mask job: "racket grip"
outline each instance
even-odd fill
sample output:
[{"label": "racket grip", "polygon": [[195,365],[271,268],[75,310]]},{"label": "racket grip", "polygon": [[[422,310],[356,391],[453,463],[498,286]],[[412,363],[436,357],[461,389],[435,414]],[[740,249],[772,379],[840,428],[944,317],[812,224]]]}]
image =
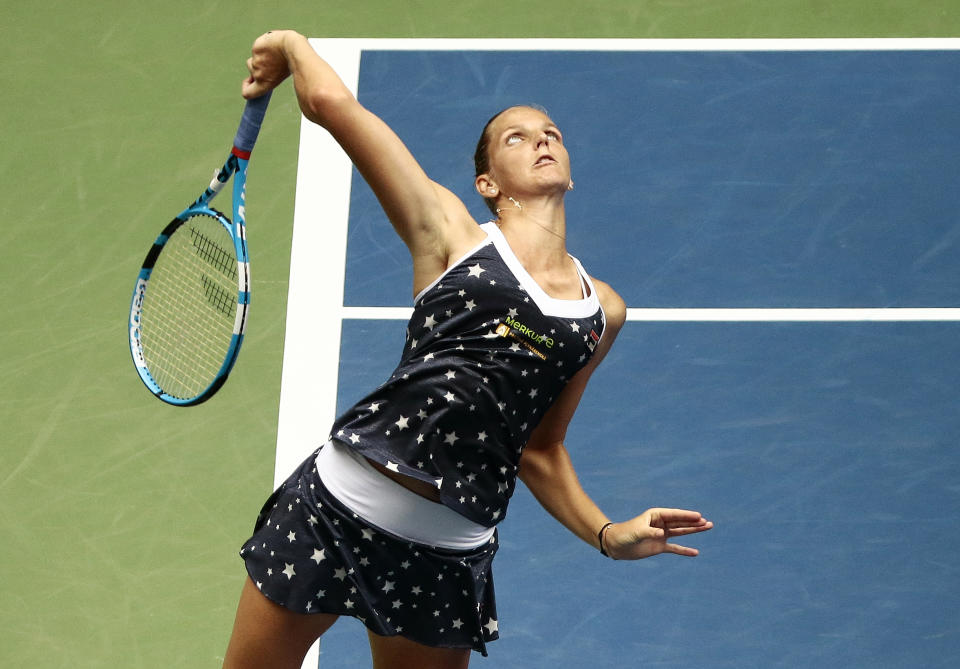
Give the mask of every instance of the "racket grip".
[{"label": "racket grip", "polygon": [[235,149],[246,154],[251,152],[256,142],[259,132],[272,92],[271,91],[260,97],[247,101],[233,144]]}]

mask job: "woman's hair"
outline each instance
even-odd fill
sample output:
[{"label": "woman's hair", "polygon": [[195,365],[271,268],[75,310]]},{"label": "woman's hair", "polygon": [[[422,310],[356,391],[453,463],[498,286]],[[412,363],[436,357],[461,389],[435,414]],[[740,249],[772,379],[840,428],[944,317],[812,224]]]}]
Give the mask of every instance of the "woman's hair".
[{"label": "woman's hair", "polygon": [[[542,106],[535,104],[526,104],[524,105],[516,105],[503,109],[488,120],[484,127],[474,153],[475,171],[475,177],[489,172],[490,167],[489,162],[489,145],[490,143],[489,130],[494,121],[505,112],[518,107],[527,107],[541,112],[549,116],[548,112]],[[488,208],[493,214],[497,214],[496,207],[496,202],[495,198],[484,198],[486,204]]]}]

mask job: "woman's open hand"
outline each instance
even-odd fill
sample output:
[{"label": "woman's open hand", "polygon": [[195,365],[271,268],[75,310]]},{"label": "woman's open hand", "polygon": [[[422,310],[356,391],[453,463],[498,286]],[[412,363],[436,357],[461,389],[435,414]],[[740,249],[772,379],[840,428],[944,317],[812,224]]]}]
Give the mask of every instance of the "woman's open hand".
[{"label": "woman's open hand", "polygon": [[630,520],[613,524],[603,532],[603,545],[610,556],[618,560],[635,560],[663,553],[694,557],[700,552],[696,549],[671,543],[670,539],[706,531],[713,527],[713,523],[704,519],[699,512],[679,509],[653,508]]}]

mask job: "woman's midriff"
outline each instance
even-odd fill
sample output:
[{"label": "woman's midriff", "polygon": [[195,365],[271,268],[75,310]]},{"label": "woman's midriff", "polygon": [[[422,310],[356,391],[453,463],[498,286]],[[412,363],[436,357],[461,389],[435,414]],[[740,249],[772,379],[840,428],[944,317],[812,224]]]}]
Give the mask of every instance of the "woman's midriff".
[{"label": "woman's midriff", "polygon": [[401,474],[388,469],[384,465],[369,459],[366,460],[379,472],[405,488],[424,498],[436,503],[440,503],[440,498],[439,491],[433,486],[428,483]]}]

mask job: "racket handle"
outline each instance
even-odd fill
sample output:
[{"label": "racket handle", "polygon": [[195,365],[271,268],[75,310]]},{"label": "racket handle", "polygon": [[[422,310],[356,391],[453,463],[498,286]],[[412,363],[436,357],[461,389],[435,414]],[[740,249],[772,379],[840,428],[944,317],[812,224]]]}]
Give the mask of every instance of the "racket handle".
[{"label": "racket handle", "polygon": [[240,157],[247,157],[254,147],[272,92],[271,91],[260,97],[247,101],[234,142],[234,149],[248,155]]}]

